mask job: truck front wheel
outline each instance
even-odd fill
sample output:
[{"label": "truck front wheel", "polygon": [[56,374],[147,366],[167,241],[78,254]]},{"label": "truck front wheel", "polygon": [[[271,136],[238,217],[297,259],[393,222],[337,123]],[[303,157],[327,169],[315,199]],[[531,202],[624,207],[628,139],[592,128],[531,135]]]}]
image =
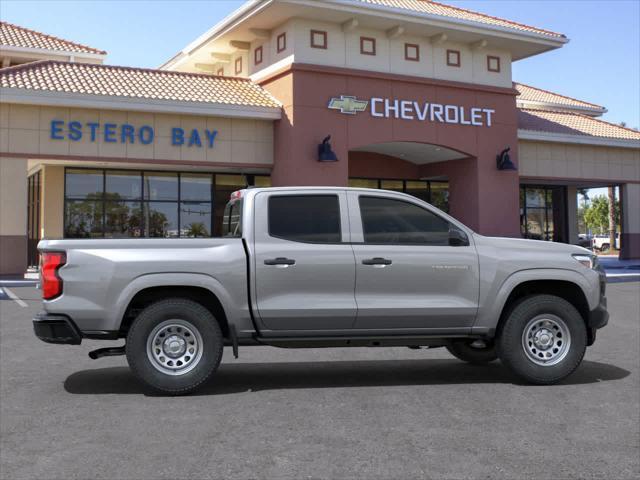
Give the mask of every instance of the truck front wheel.
[{"label": "truck front wheel", "polygon": [[561,298],[551,295],[534,295],[521,300],[511,311],[501,328],[497,342],[499,359],[511,370],[527,382],[535,384],[552,384],[560,381],[572,373],[581,363],[586,349],[587,339],[587,332],[585,324],[580,314],[572,304]]},{"label": "truck front wheel", "polygon": [[218,323],[210,311],[198,303],[188,299],[170,298],[153,303],[144,309],[134,321],[127,336],[126,355],[130,367],[136,376],[153,389],[162,393],[177,395],[190,393],[205,383],[216,371],[221,360],[224,345],[222,333]]}]

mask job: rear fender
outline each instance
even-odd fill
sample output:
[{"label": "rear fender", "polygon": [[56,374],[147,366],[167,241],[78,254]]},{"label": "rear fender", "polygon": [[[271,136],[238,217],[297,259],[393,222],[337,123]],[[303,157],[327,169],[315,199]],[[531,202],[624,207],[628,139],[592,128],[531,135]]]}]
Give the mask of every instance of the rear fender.
[{"label": "rear fender", "polygon": [[144,275],[136,278],[125,287],[120,294],[116,303],[117,307],[113,312],[109,319],[109,323],[113,326],[112,330],[119,330],[121,324],[125,313],[131,301],[137,293],[148,288],[176,286],[183,287],[199,287],[210,291],[218,298],[225,312],[229,325],[237,324],[241,315],[238,307],[234,305],[230,294],[218,280],[206,274],[188,273],[160,273]]}]

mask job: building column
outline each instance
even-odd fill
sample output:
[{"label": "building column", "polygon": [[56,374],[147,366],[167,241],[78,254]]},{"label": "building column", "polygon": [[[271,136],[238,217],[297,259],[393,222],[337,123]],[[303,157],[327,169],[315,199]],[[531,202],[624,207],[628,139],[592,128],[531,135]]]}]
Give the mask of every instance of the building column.
[{"label": "building column", "polygon": [[621,187],[622,229],[621,236],[621,246],[620,259],[640,259],[640,184],[623,184]]},{"label": "building column", "polygon": [[40,237],[46,239],[58,239],[63,238],[64,224],[64,166],[45,165],[42,171],[42,199],[40,208],[41,219],[40,223],[41,227]]},{"label": "building column", "polygon": [[579,240],[578,210],[577,191],[577,187],[573,186],[567,186],[567,199],[566,203],[567,213],[567,243],[577,245]]},{"label": "building column", "polygon": [[0,162],[0,275],[22,275],[26,271],[27,263],[27,159],[1,157]]}]

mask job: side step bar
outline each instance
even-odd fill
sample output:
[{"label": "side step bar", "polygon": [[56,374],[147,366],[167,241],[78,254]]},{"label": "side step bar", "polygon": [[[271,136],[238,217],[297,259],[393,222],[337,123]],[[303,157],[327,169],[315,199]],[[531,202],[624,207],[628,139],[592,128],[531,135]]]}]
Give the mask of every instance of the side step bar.
[{"label": "side step bar", "polygon": [[[325,347],[372,347],[395,346],[418,347],[422,346],[431,347],[435,347],[447,345],[450,339],[456,337],[456,335],[438,336],[399,336],[390,336],[382,337],[372,336],[316,337],[270,337],[258,336],[254,338],[259,344],[283,348],[302,348]],[[473,336],[468,335],[458,335],[461,338],[473,338]]]}]

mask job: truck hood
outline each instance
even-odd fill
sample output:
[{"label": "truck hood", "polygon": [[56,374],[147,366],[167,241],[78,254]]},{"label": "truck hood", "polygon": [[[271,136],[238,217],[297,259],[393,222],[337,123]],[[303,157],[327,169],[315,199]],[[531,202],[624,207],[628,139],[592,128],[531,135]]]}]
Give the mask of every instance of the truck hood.
[{"label": "truck hood", "polygon": [[476,234],[475,236],[478,242],[484,244],[489,244],[499,249],[520,250],[525,250],[533,252],[548,253],[586,254],[592,254],[591,250],[575,245],[547,241],[502,237],[488,237]]}]

